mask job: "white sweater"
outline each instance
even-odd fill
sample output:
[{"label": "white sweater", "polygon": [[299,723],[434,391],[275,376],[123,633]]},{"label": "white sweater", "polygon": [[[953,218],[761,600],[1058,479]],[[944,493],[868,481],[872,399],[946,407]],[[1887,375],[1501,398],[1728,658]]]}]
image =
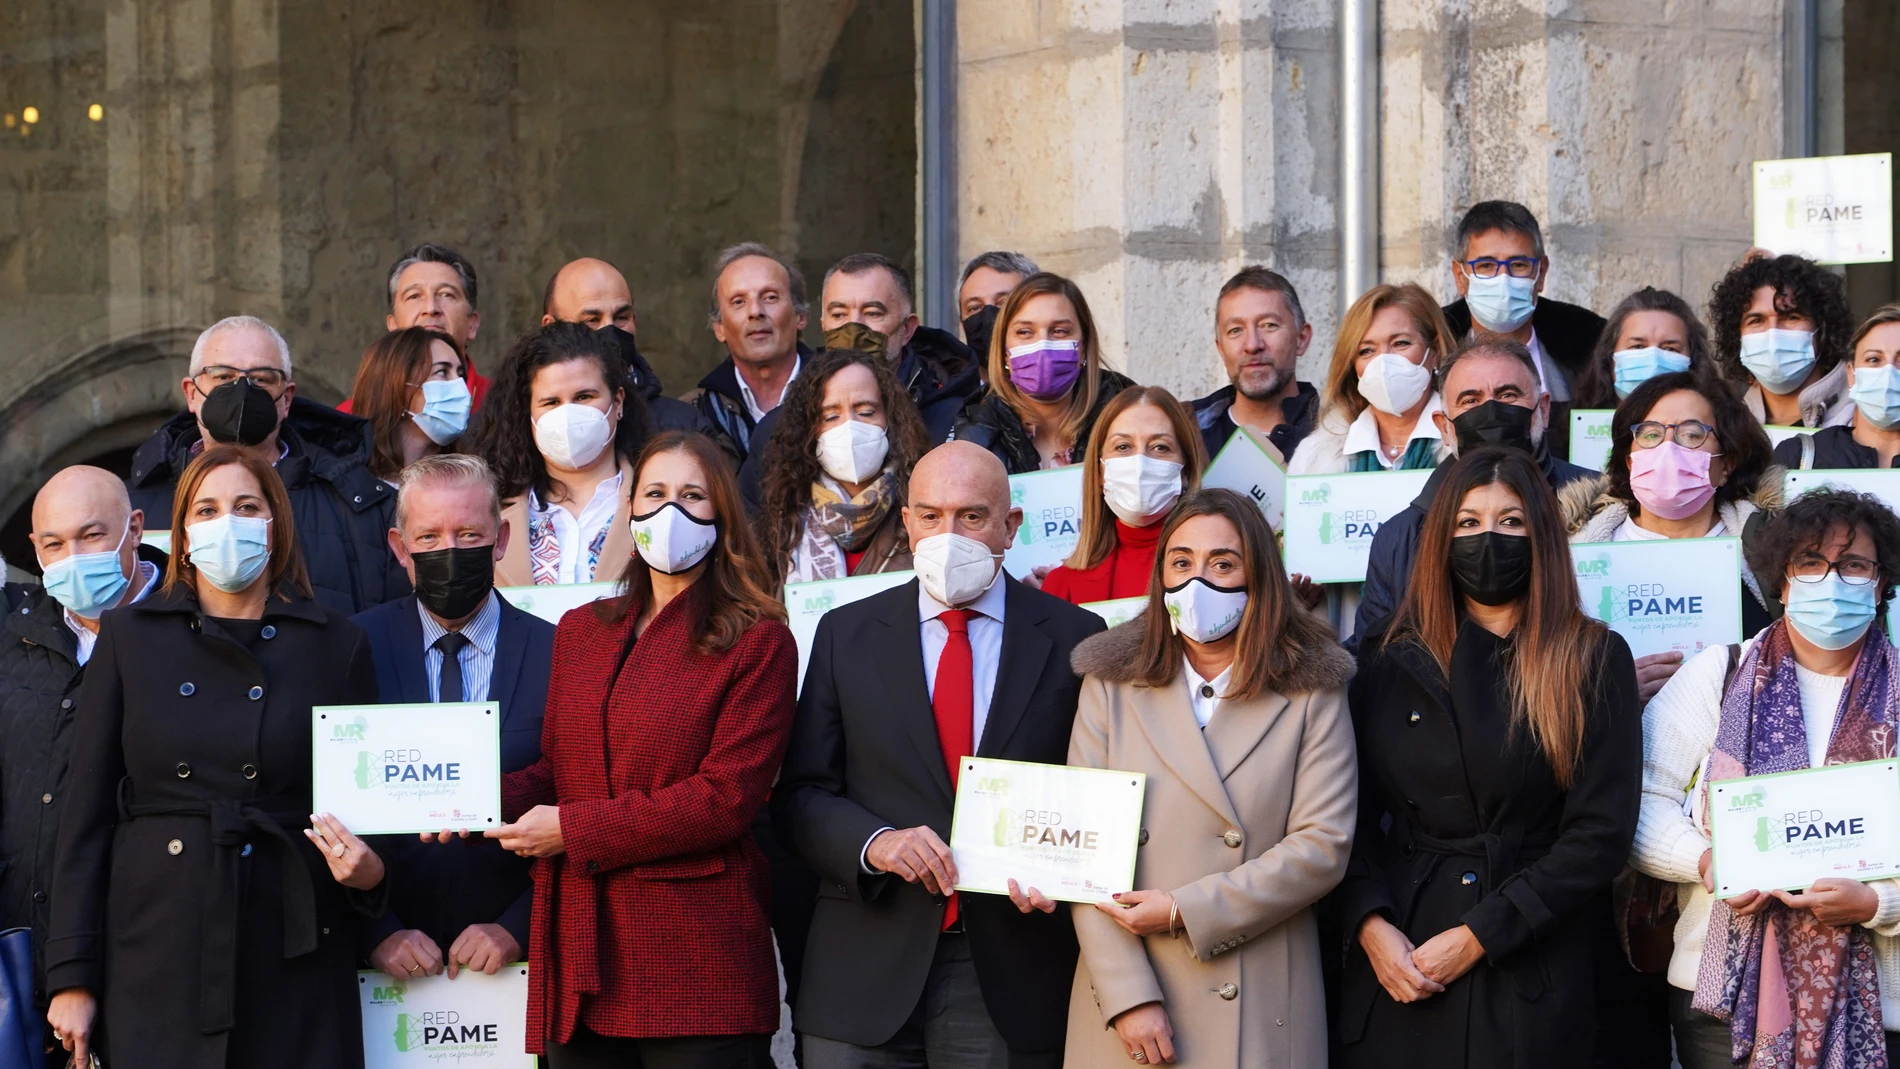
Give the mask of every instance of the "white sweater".
[{"label": "white sweater", "polygon": [[[1632,857],[1633,867],[1656,878],[1676,883],[1681,914],[1674,935],[1675,947],[1668,970],[1668,981],[1679,989],[1694,990],[1714,898],[1701,882],[1698,865],[1710,841],[1683,811],[1688,787],[1712,749],[1718,729],[1727,663],[1727,647],[1715,647],[1690,658],[1647,705],[1643,719],[1644,753],[1643,795]],[[1876,915],[1864,925],[1873,931],[1878,963],[1883,1018],[1889,1029],[1900,1030],[1900,880],[1870,882],[1880,897]],[[1755,641],[1743,644],[1744,657]]]}]

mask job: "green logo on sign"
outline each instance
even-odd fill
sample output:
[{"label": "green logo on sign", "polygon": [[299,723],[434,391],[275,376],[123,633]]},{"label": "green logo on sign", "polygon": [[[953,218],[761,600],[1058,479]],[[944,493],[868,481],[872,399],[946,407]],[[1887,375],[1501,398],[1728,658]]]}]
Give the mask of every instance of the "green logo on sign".
[{"label": "green logo on sign", "polygon": [[1301,490],[1300,503],[1306,505],[1323,505],[1328,503],[1330,499],[1330,484],[1322,483],[1311,488]]},{"label": "green logo on sign", "polygon": [[1331,512],[1326,512],[1322,514],[1318,529],[1319,542],[1323,545],[1332,545],[1339,536],[1338,529],[1335,523],[1335,514]]},{"label": "green logo on sign", "polygon": [[371,756],[368,751],[359,751],[357,764],[353,773],[357,787],[362,790],[367,790],[371,785],[371,777],[372,773],[370,762]]},{"label": "green logo on sign", "polygon": [[423,1045],[425,1038],[421,1028],[413,1025],[411,1015],[405,1013],[397,1015],[393,1038],[396,1050],[404,1053],[418,1049]]},{"label": "green logo on sign", "polygon": [[333,738],[359,741],[364,741],[366,737],[367,723],[366,719],[359,715],[350,724],[340,723],[333,726]]}]

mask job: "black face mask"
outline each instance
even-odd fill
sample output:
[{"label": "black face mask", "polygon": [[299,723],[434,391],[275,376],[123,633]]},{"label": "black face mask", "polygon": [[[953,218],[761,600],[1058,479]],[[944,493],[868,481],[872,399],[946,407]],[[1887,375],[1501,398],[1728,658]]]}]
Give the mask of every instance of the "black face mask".
[{"label": "black face mask", "polygon": [[625,368],[633,386],[643,387],[641,368],[645,361],[639,356],[634,335],[610,323],[597,329],[601,338],[605,339],[607,348],[618,355]]},{"label": "black face mask", "polygon": [[962,320],[962,327],[966,343],[975,354],[979,365],[986,365],[996,320],[1000,311],[998,306],[986,305]]},{"label": "black face mask", "polygon": [[1530,452],[1534,449],[1531,433],[1534,409],[1492,399],[1468,410],[1451,421],[1455,432],[1457,449],[1460,455],[1485,445],[1502,445]]},{"label": "black face mask", "polygon": [[1448,560],[1454,580],[1461,592],[1480,604],[1494,606],[1506,604],[1519,598],[1528,587],[1531,575],[1531,546],[1529,537],[1493,532],[1453,537]]},{"label": "black face mask", "polygon": [[464,618],[476,611],[493,586],[493,544],[475,547],[460,547],[412,553],[415,576],[415,592],[422,605],[439,618],[453,620]]},{"label": "black face mask", "polygon": [[206,433],[214,442],[250,446],[260,444],[278,429],[279,419],[276,401],[269,392],[241,377],[217,387],[204,396],[198,417]]}]

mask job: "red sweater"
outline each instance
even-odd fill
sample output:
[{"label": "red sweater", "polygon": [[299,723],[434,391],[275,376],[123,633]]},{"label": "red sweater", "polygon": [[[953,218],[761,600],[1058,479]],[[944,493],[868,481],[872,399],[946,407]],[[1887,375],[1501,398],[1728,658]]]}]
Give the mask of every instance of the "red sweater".
[{"label": "red sweater", "polygon": [[1164,524],[1158,521],[1147,527],[1132,527],[1117,519],[1114,523],[1116,546],[1106,559],[1092,568],[1077,571],[1065,566],[1058,566],[1045,577],[1042,588],[1044,592],[1077,605],[1109,600],[1147,595],[1156,550]]}]

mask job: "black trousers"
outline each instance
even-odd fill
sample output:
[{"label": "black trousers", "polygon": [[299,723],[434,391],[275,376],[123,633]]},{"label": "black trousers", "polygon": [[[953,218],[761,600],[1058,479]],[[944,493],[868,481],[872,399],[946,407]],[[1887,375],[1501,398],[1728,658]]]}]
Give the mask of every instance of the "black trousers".
[{"label": "black trousers", "polygon": [[773,1069],[770,1047],[772,1036],[765,1035],[628,1038],[602,1037],[581,1025],[567,1044],[549,1043],[546,1055],[547,1069]]}]

